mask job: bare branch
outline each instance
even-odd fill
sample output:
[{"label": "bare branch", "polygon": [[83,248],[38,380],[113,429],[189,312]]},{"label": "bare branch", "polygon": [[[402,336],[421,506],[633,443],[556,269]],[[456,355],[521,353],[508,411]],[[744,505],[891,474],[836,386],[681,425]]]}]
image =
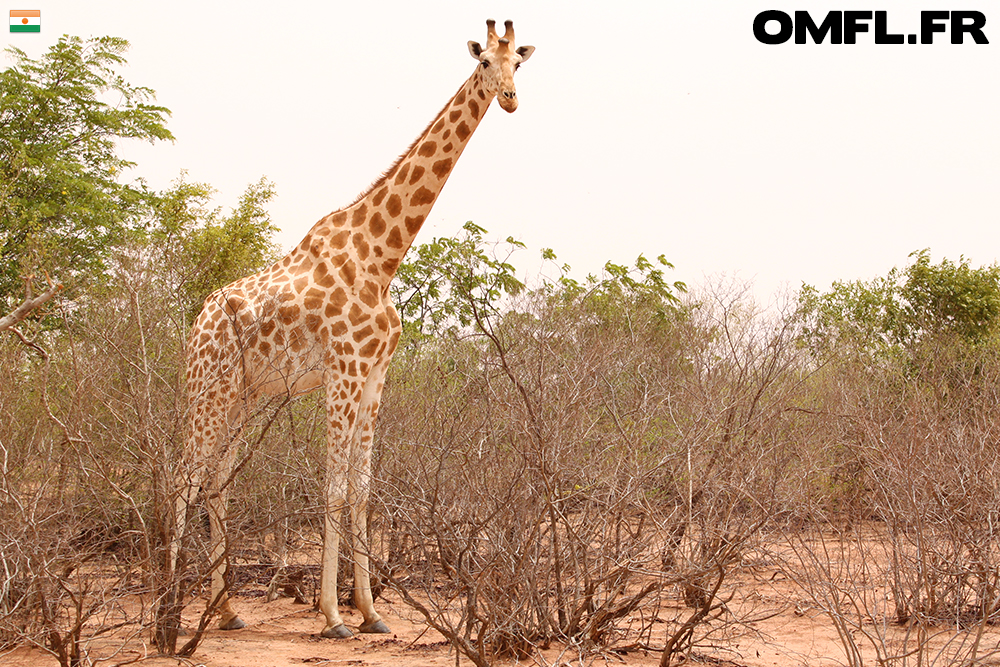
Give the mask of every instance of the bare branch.
[{"label": "bare branch", "polygon": [[[62,283],[53,283],[46,274],[46,279],[49,284],[49,289],[37,296],[32,296],[32,278],[26,278],[26,296],[24,301],[9,314],[0,318],[0,332],[10,328],[22,321],[34,310],[38,308],[48,301],[59,291],[63,288]],[[23,342],[36,349],[37,347],[27,343],[23,337],[19,336]]]}]

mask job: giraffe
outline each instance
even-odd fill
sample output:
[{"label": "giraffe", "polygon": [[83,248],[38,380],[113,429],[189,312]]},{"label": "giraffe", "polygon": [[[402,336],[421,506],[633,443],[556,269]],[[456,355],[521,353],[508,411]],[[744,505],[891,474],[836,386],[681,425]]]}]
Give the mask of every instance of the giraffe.
[{"label": "giraffe", "polygon": [[390,631],[374,608],[370,586],[368,558],[363,541],[366,530],[373,432],[387,368],[401,333],[401,322],[388,294],[391,281],[463,150],[495,97],[507,113],[518,107],[513,72],[533,54],[534,46],[515,47],[513,21],[505,21],[505,34],[499,37],[493,19],[487,21],[487,47],[470,40],[467,48],[477,64],[474,72],[394,165],[351,204],[320,219],[288,255],[263,271],[236,281],[209,295],[190,332],[187,351],[187,380],[189,396],[189,426],[181,467],[172,562],[176,561],[189,507],[202,487],[209,510],[213,600],[219,602],[220,629],[245,628],[224,590],[227,484],[233,468],[241,424],[251,403],[261,396],[300,395],[321,387],[325,389],[327,428],[324,540],[323,544],[320,607],[325,619],[322,637],[343,639],[354,634],[342,621],[336,602],[341,511],[348,509],[353,558],[355,603],[363,617],[359,632],[385,633]]}]

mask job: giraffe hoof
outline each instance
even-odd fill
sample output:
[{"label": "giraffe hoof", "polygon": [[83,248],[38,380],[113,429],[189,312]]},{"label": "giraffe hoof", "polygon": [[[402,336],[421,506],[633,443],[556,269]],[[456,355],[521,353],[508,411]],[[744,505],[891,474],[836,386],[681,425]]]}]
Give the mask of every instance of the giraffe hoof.
[{"label": "giraffe hoof", "polygon": [[381,619],[370,623],[362,625],[359,629],[360,632],[364,633],[385,634],[390,633],[390,629]]},{"label": "giraffe hoof", "polygon": [[321,637],[333,639],[345,639],[353,636],[353,632],[343,624],[340,624],[336,626],[325,628],[321,633]]},{"label": "giraffe hoof", "polygon": [[230,618],[232,619],[220,621],[219,628],[223,630],[238,630],[246,627],[246,623],[237,616]]}]

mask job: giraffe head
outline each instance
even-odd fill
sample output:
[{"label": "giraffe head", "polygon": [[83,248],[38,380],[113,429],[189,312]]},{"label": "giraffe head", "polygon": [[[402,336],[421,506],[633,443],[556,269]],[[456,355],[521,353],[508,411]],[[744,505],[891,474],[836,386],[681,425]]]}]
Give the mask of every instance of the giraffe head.
[{"label": "giraffe head", "polygon": [[505,35],[499,38],[495,28],[495,21],[491,19],[487,21],[488,31],[487,44],[485,49],[475,41],[468,41],[469,51],[483,69],[482,75],[487,91],[497,96],[501,107],[508,112],[514,112],[518,105],[513,78],[514,73],[519,66],[530,57],[534,50],[534,46],[523,46],[515,48],[513,23],[510,19],[505,22]]}]

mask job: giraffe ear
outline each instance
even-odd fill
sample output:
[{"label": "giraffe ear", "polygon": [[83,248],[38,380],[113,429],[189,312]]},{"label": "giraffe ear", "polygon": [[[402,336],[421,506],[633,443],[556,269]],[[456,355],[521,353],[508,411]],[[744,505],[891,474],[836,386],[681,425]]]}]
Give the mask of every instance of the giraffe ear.
[{"label": "giraffe ear", "polygon": [[469,51],[474,59],[479,60],[482,53],[482,49],[481,45],[477,42],[469,40],[468,45]]},{"label": "giraffe ear", "polygon": [[521,46],[516,49],[517,54],[521,57],[521,62],[527,61],[533,53],[536,47],[530,46]]}]

